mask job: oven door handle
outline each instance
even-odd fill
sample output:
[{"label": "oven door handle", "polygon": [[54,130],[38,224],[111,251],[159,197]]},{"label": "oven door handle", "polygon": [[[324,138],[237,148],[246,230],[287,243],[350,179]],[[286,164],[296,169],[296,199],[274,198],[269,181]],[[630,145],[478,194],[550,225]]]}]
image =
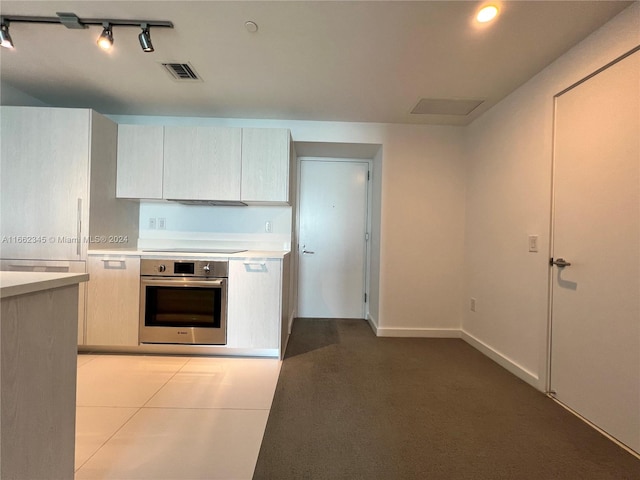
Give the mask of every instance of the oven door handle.
[{"label": "oven door handle", "polygon": [[227,280],[223,278],[207,280],[192,280],[184,279],[169,280],[165,277],[143,277],[141,281],[142,285],[158,286],[181,287],[193,287],[214,288],[223,287]]}]

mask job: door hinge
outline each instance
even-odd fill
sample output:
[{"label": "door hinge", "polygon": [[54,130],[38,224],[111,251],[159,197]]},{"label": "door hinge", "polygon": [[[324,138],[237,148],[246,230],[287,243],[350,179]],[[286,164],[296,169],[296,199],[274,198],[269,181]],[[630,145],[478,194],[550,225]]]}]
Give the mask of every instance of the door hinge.
[{"label": "door hinge", "polygon": [[367,231],[365,234],[365,240],[368,241],[369,239],[369,234]]},{"label": "door hinge", "polygon": [[370,179],[370,171],[368,171],[367,174],[367,181],[371,180]]},{"label": "door hinge", "polygon": [[368,299],[367,294],[368,293],[365,293],[364,296],[364,303],[367,303],[367,297]]}]

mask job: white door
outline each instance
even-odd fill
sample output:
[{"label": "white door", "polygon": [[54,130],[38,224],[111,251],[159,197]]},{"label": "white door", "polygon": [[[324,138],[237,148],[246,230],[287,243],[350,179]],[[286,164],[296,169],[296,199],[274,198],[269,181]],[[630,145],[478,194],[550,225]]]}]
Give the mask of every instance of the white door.
[{"label": "white door", "polygon": [[[554,192],[553,257],[556,263],[552,268],[551,389],[557,399],[632,449],[640,452],[640,139],[640,53],[636,52],[556,98],[554,162]],[[558,265],[560,258],[571,264],[567,266]]]},{"label": "white door", "polygon": [[298,316],[314,318],[365,318],[365,276],[366,254],[368,162],[351,161],[301,160],[300,170],[300,206]]}]

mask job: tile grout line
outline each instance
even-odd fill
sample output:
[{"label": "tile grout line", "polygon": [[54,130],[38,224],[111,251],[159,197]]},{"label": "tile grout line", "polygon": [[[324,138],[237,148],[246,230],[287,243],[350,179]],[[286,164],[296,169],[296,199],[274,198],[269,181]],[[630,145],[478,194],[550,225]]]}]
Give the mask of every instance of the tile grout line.
[{"label": "tile grout line", "polygon": [[145,408],[148,403],[173,379],[176,375],[182,371],[189,362],[191,359],[186,357],[186,361],[158,388],[146,401],[140,408]]},{"label": "tile grout line", "polygon": [[[142,406],[138,407],[124,407],[120,406],[96,407],[99,408],[137,408],[112,434],[76,469],[74,469],[74,473],[76,473],[85,465],[126,425],[134,418],[157,393],[173,378],[186,366],[190,359],[188,358],[169,378],[163,384],[163,385],[150,396]],[[94,361],[96,358],[76,368],[80,368]],[[76,397],[76,417],[78,406]],[[83,407],[87,406],[80,406]]]},{"label": "tile grout line", "polygon": [[[149,396],[142,406],[136,407],[119,406],[115,407],[111,406],[99,407],[97,408],[123,408],[136,409],[126,419],[92,454],[88,456],[86,460],[73,471],[77,474],[92,459],[133,419],[144,409],[162,409],[199,411],[212,410],[218,410],[242,412],[265,412],[268,416],[273,405],[273,399],[275,395],[275,386],[271,396],[269,406],[264,408],[244,408],[222,407],[160,407],[148,406],[152,399],[180,373],[184,371],[186,367],[193,358],[186,358],[186,361],[176,369],[162,385],[158,387],[156,391]],[[89,364],[96,360],[97,356],[81,366],[81,367]],[[264,437],[264,433],[266,429],[266,424],[263,430],[260,445]],[[95,406],[81,406],[85,408],[88,407],[97,407]],[[280,367],[278,370],[278,379],[280,374]]]},{"label": "tile grout line", "polygon": [[[139,406],[117,429],[96,449],[78,468],[73,471],[76,473],[85,465],[117,434],[125,425],[129,423],[134,416],[143,408]],[[87,407],[90,408],[137,408],[135,407]],[[83,408],[88,408],[86,407],[80,407]]]}]

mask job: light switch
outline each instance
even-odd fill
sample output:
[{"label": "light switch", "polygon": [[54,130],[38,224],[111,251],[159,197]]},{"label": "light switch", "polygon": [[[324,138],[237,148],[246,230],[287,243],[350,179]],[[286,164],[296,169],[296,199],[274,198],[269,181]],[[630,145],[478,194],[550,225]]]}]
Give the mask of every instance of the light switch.
[{"label": "light switch", "polygon": [[150,229],[156,229],[156,218],[149,218],[148,227]]},{"label": "light switch", "polygon": [[166,219],[164,218],[158,218],[158,229],[159,229],[163,230],[166,229]]},{"label": "light switch", "polygon": [[538,252],[538,235],[529,235],[528,239],[529,251],[530,252]]}]

